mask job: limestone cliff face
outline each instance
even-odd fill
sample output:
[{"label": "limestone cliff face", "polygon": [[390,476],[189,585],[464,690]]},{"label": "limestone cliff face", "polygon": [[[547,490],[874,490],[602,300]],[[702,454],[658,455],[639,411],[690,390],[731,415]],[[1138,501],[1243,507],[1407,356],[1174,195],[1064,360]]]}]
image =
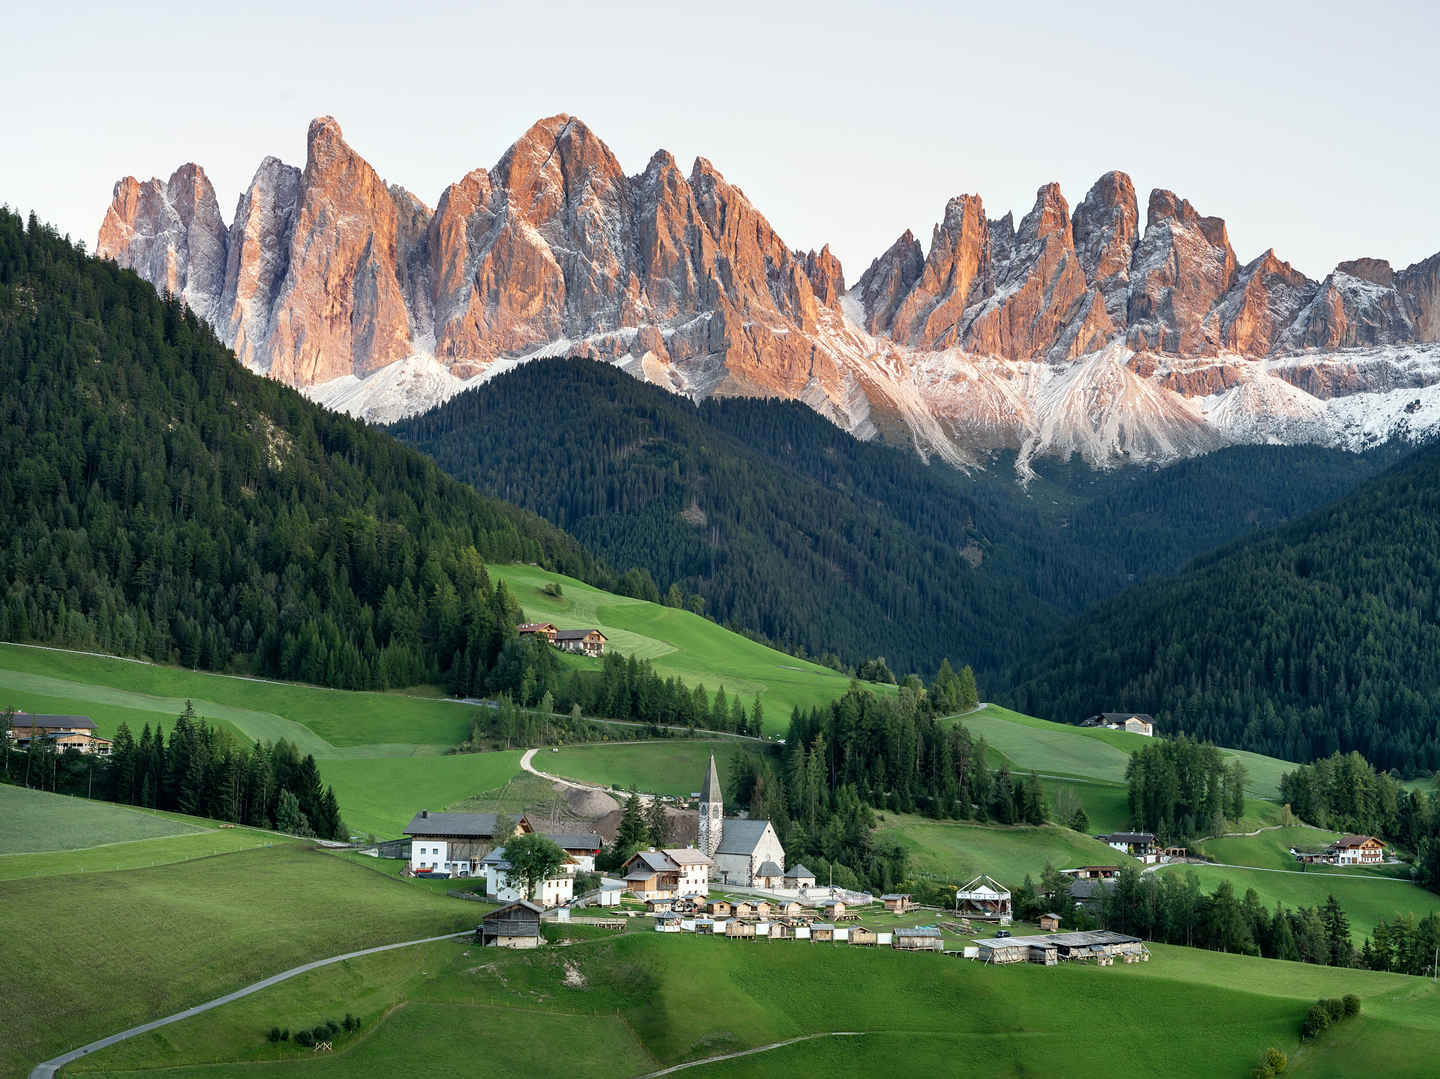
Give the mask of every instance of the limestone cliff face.
[{"label": "limestone cliff face", "polygon": [[[391,419],[437,402],[503,362],[563,353],[623,364],[638,376],[692,395],[774,395],[801,400],[862,437],[884,436],[963,464],[983,449],[1082,453],[1093,460],[1169,459],[1241,439],[1339,439],[1375,429],[1353,400],[1399,389],[1440,393],[1440,315],[1440,254],[1398,272],[1377,258],[1343,263],[1317,284],[1269,252],[1240,267],[1221,218],[1204,216],[1170,190],[1151,192],[1142,235],[1134,185],[1123,171],[1103,174],[1072,211],[1057,184],[1045,184],[1017,225],[1009,214],[990,220],[978,194],[950,198],[926,248],[908,229],[847,289],[843,268],[828,247],[804,251],[788,245],[742,191],[703,157],[686,171],[663,149],[630,176],[602,140],[577,118],[562,113],[534,123],[490,168],[476,168],[442,191],[433,211],[415,194],[383,180],[326,116],[310,124],[304,169],[264,159],[226,227],[205,172],[191,163],[162,180],[121,179],[100,230],[98,250],[180,298],[210,323],[246,364],[374,419]],[[1417,430],[1429,406],[1417,397],[1399,421]]]}]

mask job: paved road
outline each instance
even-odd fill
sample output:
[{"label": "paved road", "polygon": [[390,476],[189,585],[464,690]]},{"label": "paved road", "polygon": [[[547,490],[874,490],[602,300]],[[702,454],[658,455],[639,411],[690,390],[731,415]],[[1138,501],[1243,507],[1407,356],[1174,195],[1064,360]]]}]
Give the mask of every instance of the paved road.
[{"label": "paved road", "polygon": [[752,1055],[819,1038],[836,1037],[863,1036],[866,1032],[855,1031],[835,1031],[809,1034],[740,1051],[716,1055],[679,1064],[642,1075],[637,1079],[654,1079],[694,1067]]},{"label": "paved road", "polygon": [[101,1039],[36,1065],[29,1074],[29,1079],[52,1079],[62,1067],[83,1056],[130,1038],[208,1011],[309,971],[362,956],[470,935],[473,930],[363,949],[310,962],[256,982],[243,988],[210,1001]]}]

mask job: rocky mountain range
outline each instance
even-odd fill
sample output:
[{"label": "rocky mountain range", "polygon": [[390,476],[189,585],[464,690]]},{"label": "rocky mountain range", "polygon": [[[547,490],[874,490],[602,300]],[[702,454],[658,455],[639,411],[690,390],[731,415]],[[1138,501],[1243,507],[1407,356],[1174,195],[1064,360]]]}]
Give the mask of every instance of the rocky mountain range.
[{"label": "rocky mountain range", "polygon": [[303,170],[266,157],[227,226],[202,168],[187,163],[166,181],[121,179],[99,233],[98,251],[186,301],[250,367],[300,387],[317,400],[383,422],[419,411],[522,361],[561,354],[605,360],[678,393],[798,398],[861,438],[882,437],[965,466],[998,449],[1016,450],[1022,475],[1035,453],[1082,454],[1092,465],[1173,460],[1235,442],[1307,442],[1354,447],[1440,428],[1440,254],[1398,271],[1379,258],[1350,260],[1315,282],[1268,251],[1242,266],[1223,223],[1168,190],[1151,191],[1142,229],[1134,184],[1122,171],[1101,176],[1072,211],[1057,184],[1045,184],[1022,219],[989,219],[979,195],[951,198],[927,248],[907,230],[848,287],[831,251],[792,251],[743,193],[702,157],[686,172],[662,149],[633,177],[584,123],[564,114],[537,122],[488,170],[478,168],[444,190],[433,210],[403,188],[385,183],[327,116],[311,122]]}]

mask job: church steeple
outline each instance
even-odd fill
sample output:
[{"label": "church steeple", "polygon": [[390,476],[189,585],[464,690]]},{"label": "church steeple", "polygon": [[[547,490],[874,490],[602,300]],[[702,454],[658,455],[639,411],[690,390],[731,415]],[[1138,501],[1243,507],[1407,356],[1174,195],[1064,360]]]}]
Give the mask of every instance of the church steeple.
[{"label": "church steeple", "polygon": [[699,849],[708,857],[713,857],[722,839],[724,811],[723,806],[723,796],[713,753],[709,757],[708,771],[701,788],[699,801],[698,840]]}]

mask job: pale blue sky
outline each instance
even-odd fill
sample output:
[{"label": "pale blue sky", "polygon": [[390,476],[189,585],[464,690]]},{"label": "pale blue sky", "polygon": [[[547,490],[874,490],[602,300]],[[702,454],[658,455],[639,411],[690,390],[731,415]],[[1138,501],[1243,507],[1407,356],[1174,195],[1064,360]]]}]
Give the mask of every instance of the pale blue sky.
[{"label": "pale blue sky", "polygon": [[139,3],[72,8],[23,2],[6,17],[0,45],[0,99],[6,102],[0,157],[0,201],[35,211],[91,245],[117,177],[165,175],[187,159],[201,163],[215,182],[225,220],[264,154],[303,164],[305,127],[315,114],[335,114],[352,145],[384,175],[433,205],[444,186],[475,166],[490,166],[534,119],[565,110],[587,121],[633,174],[662,146],[684,165],[703,154],[747,193],[792,247],[833,246],[851,282],[907,226],[926,243],[949,195],[979,192],[990,216],[1027,209],[1042,182],[1059,180],[1072,207],[1105,169],[1130,171],[1143,203],[1151,186],[1169,187],[1225,220],[1242,261],[1270,247],[1316,278],[1341,259],[1372,254],[1402,266],[1440,250],[1436,49],[1440,19],[1426,3],[1186,3],[1094,5],[1056,2],[832,4],[736,3],[696,9],[683,4],[506,3],[404,14],[404,3],[224,5]]}]

